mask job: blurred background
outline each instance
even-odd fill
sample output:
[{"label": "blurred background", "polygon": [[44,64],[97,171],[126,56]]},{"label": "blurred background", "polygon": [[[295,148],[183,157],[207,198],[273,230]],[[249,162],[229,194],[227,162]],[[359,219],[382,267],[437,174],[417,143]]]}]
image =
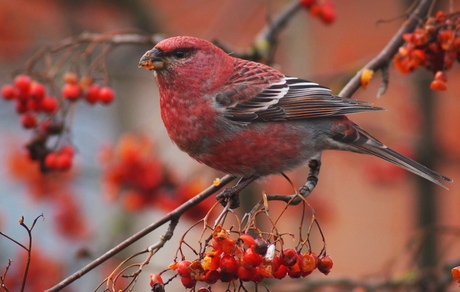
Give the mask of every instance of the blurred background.
[{"label": "blurred background", "polygon": [[[369,86],[352,97],[369,102],[388,111],[352,115],[354,121],[392,148],[419,161],[454,180],[447,191],[374,157],[340,152],[324,152],[319,184],[309,199],[314,208],[326,239],[328,252],[335,261],[331,275],[313,274],[304,281],[324,280],[377,281],[386,279],[411,281],[423,269],[429,277],[450,277],[450,269],[460,263],[460,191],[457,183],[460,179],[460,84],[460,67],[456,63],[449,72],[448,90],[441,92],[428,89],[433,76],[421,69],[411,75],[403,75],[390,65],[390,84],[384,96],[376,98],[381,75],[377,72]],[[32,133],[20,126],[12,104],[0,100],[0,230],[21,242],[27,242],[27,232],[16,223],[23,214],[28,225],[42,212],[46,220],[39,219],[33,231],[34,251],[48,263],[33,271],[39,284],[25,291],[40,291],[55,284],[122,240],[163,215],[165,211],[158,207],[126,208],[119,196],[108,200],[100,157],[103,147],[113,148],[126,133],[141,133],[151,139],[155,155],[177,180],[195,186],[197,190],[211,184],[213,179],[222,175],[192,160],[170,142],[159,116],[158,93],[152,73],[137,68],[138,60],[151,45],[124,45],[113,50],[106,58],[110,86],[116,91],[116,99],[112,104],[91,106],[83,104],[77,106],[72,129],[72,142],[77,152],[73,170],[68,175],[47,179],[47,187],[43,188],[44,180],[19,158]],[[166,36],[190,35],[218,42],[238,52],[248,51],[269,20],[293,1],[279,0],[192,0],[137,0],[87,1],[55,0],[44,1],[0,0],[0,84],[11,83],[15,75],[23,70],[27,60],[41,48],[84,32],[100,33],[133,29]],[[364,64],[377,55],[402,24],[411,1],[392,0],[386,1],[353,0],[349,1],[334,1],[337,17],[333,24],[325,24],[305,10],[298,11],[279,36],[274,65],[285,74],[315,81],[338,93],[344,85]],[[164,227],[144,238],[131,249],[73,284],[66,291],[91,291],[116,265],[117,261],[158,241]],[[148,266],[135,291],[149,291],[148,274],[161,271],[171,262],[180,237],[197,219],[187,218],[181,221],[167,249]],[[292,194],[290,186],[282,176],[272,176],[250,186],[251,200],[258,200],[262,193]],[[9,272],[12,278],[21,275],[17,267],[25,253],[7,238],[0,237],[0,275],[11,259],[15,260]],[[305,282],[297,280],[273,282],[290,291],[302,291]],[[308,169],[303,168],[287,175],[299,186],[304,183]],[[297,212],[288,212],[281,221],[287,228],[299,221]],[[317,249],[321,248],[320,233],[312,233]]]}]

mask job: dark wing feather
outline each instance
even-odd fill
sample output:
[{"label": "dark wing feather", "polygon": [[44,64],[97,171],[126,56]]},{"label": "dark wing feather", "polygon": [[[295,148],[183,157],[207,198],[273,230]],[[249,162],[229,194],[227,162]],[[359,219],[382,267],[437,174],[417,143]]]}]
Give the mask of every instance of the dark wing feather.
[{"label": "dark wing feather", "polygon": [[368,103],[352,99],[342,98],[332,95],[330,89],[324,87],[312,82],[292,77],[285,77],[280,80],[271,84],[262,91],[252,98],[240,100],[239,102],[229,105],[224,112],[224,116],[231,120],[239,122],[266,121],[277,121],[337,116],[341,115],[368,111],[383,110],[382,108],[374,107]]}]

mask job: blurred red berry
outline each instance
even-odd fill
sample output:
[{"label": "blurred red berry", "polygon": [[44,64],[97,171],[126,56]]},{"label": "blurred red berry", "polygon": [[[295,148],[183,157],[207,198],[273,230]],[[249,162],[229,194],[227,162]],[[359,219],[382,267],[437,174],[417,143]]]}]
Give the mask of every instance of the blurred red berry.
[{"label": "blurred red berry", "polygon": [[23,113],[20,118],[20,122],[23,127],[27,129],[35,128],[37,125],[37,119],[35,115],[31,113]]},{"label": "blurred red berry", "polygon": [[57,100],[53,97],[51,96],[47,96],[43,98],[40,103],[41,105],[41,110],[42,110],[47,113],[50,114],[55,112],[59,106],[59,104]]},{"label": "blurred red berry", "polygon": [[76,84],[72,83],[68,83],[64,85],[61,92],[62,92],[63,97],[69,100],[73,100],[72,101],[76,100],[80,97],[81,91],[80,87]]},{"label": "blurred red berry", "polygon": [[19,94],[18,90],[14,86],[10,84],[5,84],[7,85],[2,86],[1,92],[2,96],[5,100],[11,100],[17,98],[17,97]]},{"label": "blurred red berry", "polygon": [[90,85],[87,89],[85,95],[85,99],[88,103],[93,104],[94,104],[99,100],[100,88],[98,85]]},{"label": "blurred red berry", "polygon": [[52,170],[56,169],[57,167],[57,153],[53,152],[51,152],[46,155],[44,163],[45,163],[45,166]]},{"label": "blurred red berry", "polygon": [[14,80],[14,86],[22,92],[20,93],[28,93],[31,85],[32,80],[30,76],[26,75],[18,75]]},{"label": "blurred red berry", "polygon": [[37,101],[41,101],[45,96],[46,92],[46,88],[45,87],[42,83],[36,82],[32,82],[29,92],[30,96]]},{"label": "blurred red berry", "polygon": [[60,153],[57,155],[56,162],[56,169],[63,171],[70,169],[72,166],[72,157],[69,155],[65,153]]},{"label": "blurred red berry", "polygon": [[99,100],[103,103],[111,103],[113,100],[115,95],[113,89],[110,89],[112,88],[105,86],[107,87],[104,87],[100,88],[99,95]]}]

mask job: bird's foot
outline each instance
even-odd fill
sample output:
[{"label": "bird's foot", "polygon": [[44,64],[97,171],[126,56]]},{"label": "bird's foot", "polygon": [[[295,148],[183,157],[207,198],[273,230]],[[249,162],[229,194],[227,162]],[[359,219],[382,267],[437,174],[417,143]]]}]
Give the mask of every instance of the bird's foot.
[{"label": "bird's foot", "polygon": [[320,159],[311,159],[308,165],[310,169],[305,185],[298,189],[298,193],[291,195],[285,196],[287,195],[271,195],[267,196],[267,200],[278,200],[283,201],[291,205],[296,205],[303,201],[313,190],[316,186],[318,182],[318,179],[321,163]]},{"label": "bird's foot", "polygon": [[252,182],[258,178],[257,176],[250,176],[252,177],[242,178],[235,186],[224,189],[223,191],[216,196],[216,199],[220,201],[220,202],[224,207],[228,205],[229,205],[229,208],[234,209],[238,208],[240,204],[239,195],[240,191],[244,189],[246,187]]}]

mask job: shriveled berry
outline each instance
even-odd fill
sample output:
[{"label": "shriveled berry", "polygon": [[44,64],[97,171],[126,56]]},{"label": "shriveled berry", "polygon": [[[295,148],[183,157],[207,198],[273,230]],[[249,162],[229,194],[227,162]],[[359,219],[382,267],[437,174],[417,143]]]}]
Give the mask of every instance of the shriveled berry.
[{"label": "shriveled berry", "polygon": [[297,260],[297,253],[294,249],[290,248],[287,248],[282,251],[281,257],[281,261],[280,263],[288,267],[292,266],[292,265],[296,264]]},{"label": "shriveled berry", "polygon": [[261,239],[257,239],[259,240],[256,240],[256,243],[254,247],[254,251],[259,254],[263,256],[267,253],[267,251],[268,245],[266,241]]},{"label": "shriveled berry", "polygon": [[322,256],[321,255],[318,259],[318,265],[317,267],[320,272],[326,275],[328,275],[330,271],[333,266],[333,262],[330,256],[326,255]]}]

